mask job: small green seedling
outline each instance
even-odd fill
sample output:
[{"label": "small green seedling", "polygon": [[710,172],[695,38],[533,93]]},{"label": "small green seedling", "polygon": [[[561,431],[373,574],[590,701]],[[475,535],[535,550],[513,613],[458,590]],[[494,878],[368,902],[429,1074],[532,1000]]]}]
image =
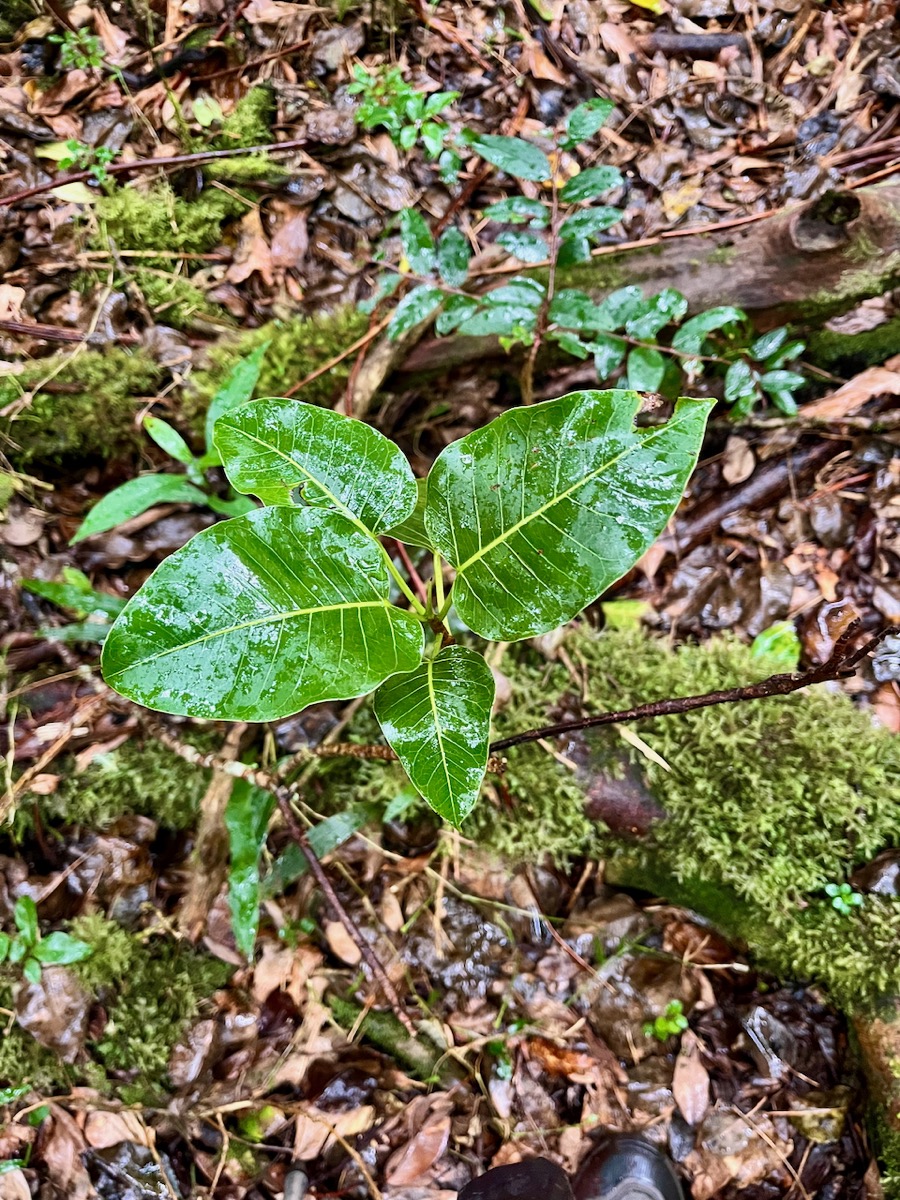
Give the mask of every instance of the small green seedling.
[{"label": "small green seedling", "polygon": [[353,81],[348,88],[349,94],[360,96],[357,119],[364,129],[384,128],[396,145],[409,152],[420,141],[427,157],[432,160],[438,160],[444,182],[454,182],[462,163],[450,129],[437,117],[459,96],[458,92],[439,92],[428,94],[418,91],[403,79],[402,71],[397,67],[386,67],[373,75],[358,63],[353,70]]},{"label": "small green seedling", "polygon": [[258,380],[264,355],[269,346],[267,342],[238,363],[210,404],[206,419],[206,449],[202,456],[196,457],[181,435],[166,421],[150,415],[144,419],[144,428],[157,445],[185,467],[185,474],[149,474],[136,477],[104,496],[92,509],[71,540],[71,545],[106,531],[140,515],[157,504],[182,503],[206,507],[221,515],[232,516],[244,514],[255,508],[255,504],[245,496],[224,500],[213,493],[205,477],[206,470],[221,465],[222,461],[213,444],[212,433],[217,418],[250,399]]},{"label": "small green seedling", "polygon": [[62,169],[76,169],[84,171],[90,171],[95,181],[101,186],[109,180],[109,174],[106,168],[117,156],[118,151],[106,146],[92,147],[75,139],[70,139],[64,143],[66,154],[58,161]]},{"label": "small green seedling", "polygon": [[855,909],[863,906],[865,898],[862,894],[855,891],[849,883],[830,883],[825,886],[825,893],[831,900],[831,906],[844,916],[849,916]]},{"label": "small green seedling", "polygon": [[646,1037],[652,1037],[661,1042],[666,1042],[669,1038],[681,1035],[688,1027],[688,1021],[683,1012],[683,1006],[680,1000],[675,999],[668,1003],[663,1013],[650,1022],[644,1023],[643,1032]]},{"label": "small green seedling", "polygon": [[48,40],[61,46],[59,64],[65,70],[75,69],[86,70],[97,69],[102,66],[104,59],[104,51],[101,39],[84,28],[80,28],[73,30],[67,30],[63,35],[51,35]]},{"label": "small green seedling", "polygon": [[46,581],[32,578],[23,580],[23,588],[72,613],[77,619],[77,623],[59,627],[42,627],[38,632],[43,636],[56,641],[75,642],[102,642],[109,630],[111,624],[125,606],[124,600],[111,594],[94,589],[86,575],[76,568],[64,567],[59,581]]},{"label": "small green seedling", "polygon": [[54,932],[43,938],[40,933],[37,910],[34,900],[29,897],[20,897],[15,903],[13,915],[18,932],[13,936],[0,931],[0,963],[21,964],[24,977],[29,983],[36,984],[40,983],[42,967],[48,965],[68,965],[82,961],[91,955],[93,950],[89,944],[62,932]]}]

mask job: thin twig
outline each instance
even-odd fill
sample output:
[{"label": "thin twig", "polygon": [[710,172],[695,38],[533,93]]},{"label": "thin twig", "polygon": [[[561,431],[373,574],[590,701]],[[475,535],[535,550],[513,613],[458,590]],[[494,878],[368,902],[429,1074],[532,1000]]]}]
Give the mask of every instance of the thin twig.
[{"label": "thin twig", "polygon": [[520,744],[544,738],[550,738],[589,728],[671,715],[678,715],[701,708],[727,703],[733,703],[786,695],[814,684],[844,678],[852,675],[857,664],[887,636],[900,632],[900,626],[888,626],[855,650],[850,650],[851,643],[858,631],[858,622],[854,622],[838,641],[830,658],[824,663],[801,673],[775,674],[758,683],[696,695],[651,702],[625,710],[607,713],[527,731],[493,742],[490,749],[494,754]]},{"label": "thin twig", "polygon": [[329,371],[353,353],[370,342],[387,327],[392,318],[391,314],[368,331],[348,347],[319,367],[283,393],[285,399],[293,396],[304,387]]}]

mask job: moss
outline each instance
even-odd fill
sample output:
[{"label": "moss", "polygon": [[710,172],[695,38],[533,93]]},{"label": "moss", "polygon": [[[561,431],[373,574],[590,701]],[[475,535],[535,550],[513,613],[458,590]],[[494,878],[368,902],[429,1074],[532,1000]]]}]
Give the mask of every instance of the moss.
[{"label": "moss", "polygon": [[[271,322],[228,341],[224,341],[211,350],[206,367],[193,373],[189,391],[185,398],[185,419],[199,431],[210,400],[237,362],[265,342],[270,342],[256,390],[256,396],[278,396],[344,350],[368,329],[368,317],[353,308],[345,307],[324,316]],[[297,398],[311,404],[330,404],[341,394],[353,363],[352,355],[303,389]]]},{"label": "moss", "polygon": [[[635,281],[629,276],[627,264],[616,262],[616,256],[610,255],[556,269],[555,288],[579,288],[589,293],[594,293],[615,289]],[[539,268],[526,273],[546,284],[548,280],[548,272],[546,268]]]},{"label": "moss", "polygon": [[59,770],[64,780],[57,792],[46,796],[28,796],[21,813],[26,820],[31,802],[38,804],[43,818],[100,829],[121,816],[135,814],[153,817],[163,828],[182,829],[192,826],[209,779],[209,773],[187,763],[155,741],[142,742],[134,737],[114,751],[96,757],[84,773],[76,776],[63,762]]},{"label": "moss", "polygon": [[12,41],[22,26],[35,18],[37,12],[30,0],[5,0],[0,13],[0,41]]},{"label": "moss", "polygon": [[204,176],[209,180],[224,180],[235,184],[264,185],[272,187],[280,187],[290,178],[291,172],[280,163],[275,162],[265,154],[255,154],[238,157],[215,160],[203,165]]},{"label": "moss", "polygon": [[872,365],[880,365],[893,355],[900,352],[900,316],[887,321],[871,330],[855,334],[847,334],[824,329],[816,330],[809,335],[807,357],[813,362],[827,368],[839,365],[849,373],[856,372]]},{"label": "moss", "polygon": [[710,264],[730,265],[735,259],[738,253],[737,247],[730,245],[723,245],[710,253],[708,260]]},{"label": "moss", "polygon": [[109,347],[101,351],[86,351],[74,357],[70,353],[32,362],[16,375],[0,376],[0,409],[14,402],[53,374],[52,386],[57,390],[38,391],[16,416],[0,421],[0,437],[10,445],[3,451],[15,469],[21,470],[34,462],[55,462],[74,457],[108,456],[139,445],[139,437],[134,421],[139,406],[135,397],[153,396],[163,375],[162,368],[143,351]]},{"label": "moss", "polygon": [[274,94],[271,89],[265,86],[257,86],[250,89],[236,105],[234,111],[224,120],[221,131],[214,141],[214,147],[221,149],[228,149],[268,144],[272,141],[272,126],[276,107]]},{"label": "moss", "polygon": [[221,307],[210,302],[203,291],[183,276],[138,268],[132,273],[132,278],[154,315],[162,323],[177,329],[188,329],[195,325],[197,318],[204,317],[225,324],[230,320]]},{"label": "moss", "polygon": [[[867,297],[877,296],[894,287],[900,277],[900,251],[895,251],[876,259],[877,265],[872,265],[873,260],[869,259],[866,266],[852,266],[843,271],[837,284],[833,289],[821,290],[797,306],[798,314],[809,320],[821,319],[844,311],[855,302]],[[854,242],[844,254],[848,262],[852,262],[855,255],[862,256],[866,246]]]},{"label": "moss", "polygon": [[[163,183],[146,190],[133,186],[116,188],[97,200],[98,231],[91,241],[93,248],[107,249],[110,241],[120,250],[165,251],[188,255],[206,253],[221,241],[223,224],[247,211],[240,197],[213,186],[190,200],[177,196],[169,184]],[[141,259],[141,265],[171,269],[171,259]]]}]

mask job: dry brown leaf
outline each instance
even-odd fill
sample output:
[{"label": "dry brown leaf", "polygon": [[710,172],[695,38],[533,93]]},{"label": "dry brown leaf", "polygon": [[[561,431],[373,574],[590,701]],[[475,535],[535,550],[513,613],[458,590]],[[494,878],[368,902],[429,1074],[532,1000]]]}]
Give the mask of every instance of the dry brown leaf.
[{"label": "dry brown leaf", "polygon": [[894,396],[900,395],[900,356],[896,356],[883,366],[868,368],[843,385],[830,395],[812,403],[801,406],[800,412],[802,416],[825,420],[839,419],[853,415],[871,399],[882,394]]},{"label": "dry brown leaf", "polygon": [[16,1168],[0,1176],[0,1200],[32,1200],[30,1188],[26,1177],[21,1169]]},{"label": "dry brown leaf", "polygon": [[298,1008],[302,1008],[306,992],[307,981],[322,964],[323,960],[321,953],[313,947],[303,944],[294,949],[287,947],[279,947],[268,941],[263,946],[262,954],[255,968],[252,989],[253,999],[261,1005],[273,991],[285,990]]},{"label": "dry brown leaf", "polygon": [[735,435],[730,435],[726,443],[723,458],[722,473],[723,477],[728,484],[733,485],[744,482],[753,472],[755,465],[755,457],[749,443],[745,438]]},{"label": "dry brown leaf", "polygon": [[337,1137],[348,1139],[371,1128],[376,1116],[375,1109],[372,1105],[361,1106],[348,1112],[339,1114],[321,1111],[311,1104],[304,1106],[297,1112],[294,1151],[295,1158],[303,1162],[311,1161],[319,1157]]},{"label": "dry brown leaf", "polygon": [[227,270],[225,277],[231,283],[241,283],[248,279],[254,272],[258,273],[267,287],[274,287],[274,277],[271,250],[263,231],[260,215],[258,209],[252,209],[241,219],[239,240],[235,253],[234,260]]},{"label": "dry brown leaf", "polygon": [[309,243],[306,213],[301,213],[291,217],[279,226],[272,239],[271,246],[271,262],[273,267],[284,269],[295,268],[299,266],[307,254]]},{"label": "dry brown leaf", "polygon": [[357,965],[361,959],[361,951],[341,921],[331,921],[326,924],[324,930],[326,940],[331,951],[338,958],[349,965]]},{"label": "dry brown leaf", "polygon": [[0,284],[0,320],[8,320],[19,321],[23,320],[22,307],[26,294],[25,288],[8,284]]},{"label": "dry brown leaf", "polygon": [[612,53],[616,54],[622,64],[629,65],[633,57],[639,55],[639,48],[626,31],[623,25],[611,22],[603,22],[599,27],[599,35],[605,48]]},{"label": "dry brown leaf", "polygon": [[879,722],[895,734],[900,734],[900,694],[897,683],[888,682],[880,685],[876,690],[872,699],[872,708]]},{"label": "dry brown leaf", "polygon": [[102,1149],[117,1145],[126,1141],[146,1146],[153,1146],[155,1139],[153,1132],[147,1128],[136,1113],[130,1111],[116,1112],[107,1112],[95,1109],[87,1114],[84,1126],[84,1136],[87,1143],[92,1149]]},{"label": "dry brown leaf", "polygon": [[568,77],[552,63],[538,44],[533,41],[529,41],[524,50],[520,61],[521,69],[535,78],[567,86],[569,82]]},{"label": "dry brown leaf", "polygon": [[390,1185],[405,1185],[417,1183],[425,1174],[444,1153],[449,1142],[451,1127],[451,1119],[448,1115],[427,1121],[411,1140],[392,1154],[386,1165],[385,1180]]},{"label": "dry brown leaf", "polygon": [[709,1075],[701,1059],[700,1044],[696,1036],[690,1031],[686,1031],[683,1036],[680,1050],[675,1064],[672,1088],[674,1097],[685,1120],[689,1125],[696,1126],[702,1121],[709,1107],[710,1089]]},{"label": "dry brown leaf", "polygon": [[81,1157],[87,1146],[84,1136],[72,1117],[63,1109],[53,1103],[50,1107],[47,1135],[42,1137],[41,1156],[48,1176],[58,1190],[70,1200],[87,1200],[97,1195]]}]

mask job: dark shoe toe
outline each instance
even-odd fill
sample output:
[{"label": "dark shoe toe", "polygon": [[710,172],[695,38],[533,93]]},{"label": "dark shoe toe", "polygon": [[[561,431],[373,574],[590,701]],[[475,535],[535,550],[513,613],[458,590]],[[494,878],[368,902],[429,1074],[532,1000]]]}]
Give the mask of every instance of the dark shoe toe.
[{"label": "dark shoe toe", "polygon": [[545,1159],[533,1159],[519,1163],[493,1168],[464,1187],[458,1194],[458,1200],[572,1200],[572,1191],[567,1175],[560,1167]]},{"label": "dark shoe toe", "polygon": [[574,1200],[684,1200],[681,1186],[669,1161],[659,1150],[637,1137],[626,1135],[609,1135],[600,1141],[582,1163],[574,1181]]}]

